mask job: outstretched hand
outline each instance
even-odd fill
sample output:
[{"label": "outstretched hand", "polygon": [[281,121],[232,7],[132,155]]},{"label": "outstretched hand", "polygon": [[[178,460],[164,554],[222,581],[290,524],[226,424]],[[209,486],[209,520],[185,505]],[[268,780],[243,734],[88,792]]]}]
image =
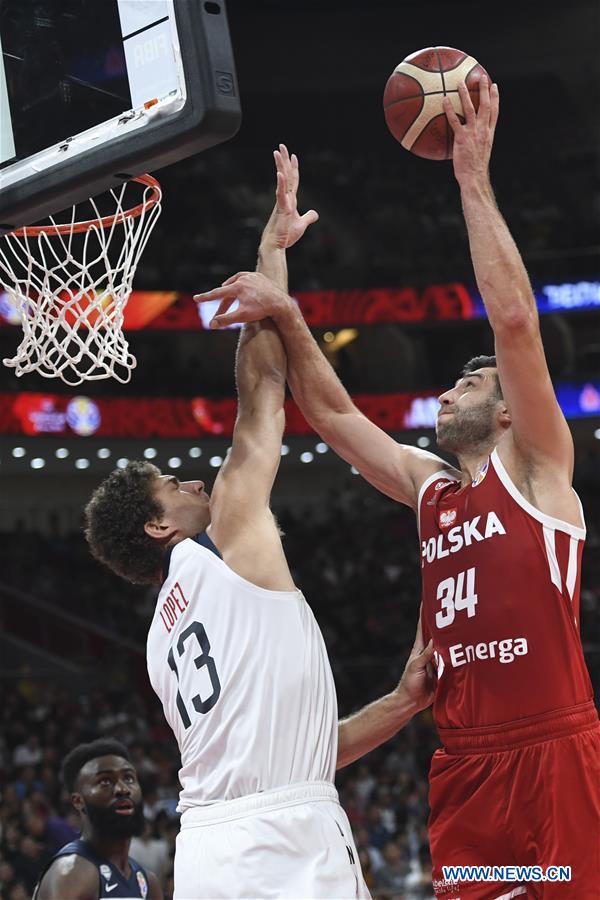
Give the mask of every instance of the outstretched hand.
[{"label": "outstretched hand", "polygon": [[484,74],[479,81],[479,106],[476,113],[465,81],[458,83],[458,90],[463,109],[465,122],[461,122],[448,97],[443,97],[443,107],[454,135],[453,159],[454,173],[460,185],[471,182],[487,183],[489,176],[489,163],[499,111],[499,93],[497,84],[490,84],[489,79]]},{"label": "outstretched hand", "polygon": [[419,709],[423,709],[432,704],[435,692],[435,681],[433,672],[432,661],[434,651],[432,639],[425,647],[423,639],[420,615],[419,617],[415,640],[401,679],[396,689],[398,693],[405,693],[415,706]]},{"label": "outstretched hand", "polygon": [[[278,309],[291,301],[287,294],[264,275],[257,272],[240,272],[223,282],[222,286],[207,292],[194,295],[195,302],[205,302],[219,299],[220,303],[216,313],[210,323],[211,329],[216,329],[238,323],[243,324],[261,320],[274,315]],[[240,306],[231,312],[227,312],[237,299]]]},{"label": "outstretched hand", "polygon": [[279,249],[286,249],[294,245],[302,236],[308,227],[319,219],[318,213],[312,209],[302,215],[299,214],[297,207],[297,194],[299,183],[299,167],[298,160],[295,154],[290,155],[285,145],[280,143],[279,149],[274,151],[277,181],[275,206],[263,234],[261,244],[269,244]]}]

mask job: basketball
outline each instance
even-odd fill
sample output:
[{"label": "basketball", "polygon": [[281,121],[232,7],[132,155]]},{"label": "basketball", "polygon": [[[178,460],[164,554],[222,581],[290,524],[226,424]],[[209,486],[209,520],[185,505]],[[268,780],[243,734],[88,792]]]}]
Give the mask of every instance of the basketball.
[{"label": "basketball", "polygon": [[386,84],[383,103],[386,123],[390,131],[403,147],[418,156],[431,160],[451,159],[453,147],[453,133],[443,109],[443,96],[449,96],[457,114],[463,119],[463,112],[457,84],[464,79],[476,111],[479,103],[479,80],[481,76],[487,76],[487,72],[473,57],[462,51],[448,47],[430,47],[410,54],[397,66]]}]

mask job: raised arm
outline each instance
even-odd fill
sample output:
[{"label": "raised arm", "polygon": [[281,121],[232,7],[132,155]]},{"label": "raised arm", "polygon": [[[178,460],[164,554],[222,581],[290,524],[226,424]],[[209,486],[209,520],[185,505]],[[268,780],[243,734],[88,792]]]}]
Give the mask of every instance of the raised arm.
[{"label": "raised arm", "polygon": [[[331,366],[323,355],[306,324],[296,303],[285,293],[255,273],[240,273],[226,281],[222,287],[195,297],[200,301],[218,298],[222,301],[211,327],[222,327],[236,321],[256,321],[268,316],[273,319],[284,342],[288,360],[288,381],[295,400],[310,425],[340,456],[359,470],[363,477],[388,496],[415,508],[421,483],[430,475],[449,466],[434,454],[406,445],[399,444],[358,410]],[[226,312],[237,298],[241,304],[233,314]]]},{"label": "raised arm", "polygon": [[454,133],[453,166],[460,189],[475,276],[494,335],[499,377],[507,407],[511,417],[511,439],[521,460],[533,467],[542,466],[571,479],[573,463],[573,444],[570,432],[554,393],[543,349],[535,300],[524,264],[514,241],[496,203],[489,176],[489,163],[499,108],[498,86],[483,78],[480,83],[480,105],[476,114],[464,83],[458,86],[465,116],[465,125],[461,123],[446,98],[443,105]]},{"label": "raised arm", "polygon": [[[212,491],[210,533],[227,561],[237,573],[269,589],[292,589],[293,585],[281,546],[278,529],[269,508],[270,495],[281,457],[281,444],[285,421],[284,408],[286,369],[286,357],[280,335],[270,319],[245,325],[241,333],[236,356],[236,381],[238,396],[238,410],[230,452],[219,472]],[[287,284],[286,248],[297,241],[317,215],[313,210],[301,217],[297,213],[295,200],[298,181],[298,165],[294,156],[290,157],[285,146],[274,152],[277,174],[276,204],[261,238],[257,268],[262,277],[285,288]]]}]

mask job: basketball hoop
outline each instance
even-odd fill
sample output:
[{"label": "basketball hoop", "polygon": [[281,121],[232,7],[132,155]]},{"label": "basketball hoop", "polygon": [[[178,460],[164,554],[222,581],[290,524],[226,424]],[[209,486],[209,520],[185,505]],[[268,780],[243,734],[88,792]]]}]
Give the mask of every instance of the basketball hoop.
[{"label": "basketball hoop", "polygon": [[[58,377],[71,387],[87,381],[111,378],[127,384],[137,363],[123,334],[124,310],[130,295],[137,265],[161,210],[162,191],[159,182],[148,174],[127,181],[105,197],[111,211],[103,216],[100,210],[100,200],[88,200],[94,214],[83,221],[77,215],[78,204],[73,205],[70,222],[59,223],[50,215],[48,224],[18,229],[0,238],[0,283],[6,291],[23,328],[23,339],[14,358],[2,360],[18,377],[34,371],[46,378]],[[141,200],[136,206],[130,196],[138,184],[144,187]],[[129,206],[124,206],[127,193]]]}]

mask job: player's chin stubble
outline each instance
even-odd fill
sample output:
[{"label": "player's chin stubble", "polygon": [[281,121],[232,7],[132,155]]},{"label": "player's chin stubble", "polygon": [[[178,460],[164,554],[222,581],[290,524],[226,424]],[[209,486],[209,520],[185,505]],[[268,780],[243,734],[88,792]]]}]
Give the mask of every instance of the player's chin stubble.
[{"label": "player's chin stubble", "polygon": [[439,448],[457,454],[474,448],[489,441],[493,431],[493,414],[495,407],[495,401],[490,400],[467,410],[458,410],[449,418],[440,422],[437,428],[437,444]]}]

